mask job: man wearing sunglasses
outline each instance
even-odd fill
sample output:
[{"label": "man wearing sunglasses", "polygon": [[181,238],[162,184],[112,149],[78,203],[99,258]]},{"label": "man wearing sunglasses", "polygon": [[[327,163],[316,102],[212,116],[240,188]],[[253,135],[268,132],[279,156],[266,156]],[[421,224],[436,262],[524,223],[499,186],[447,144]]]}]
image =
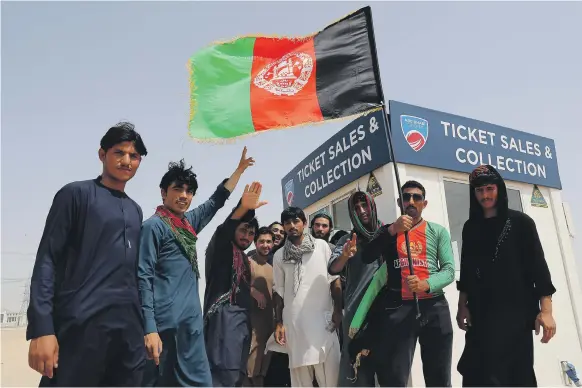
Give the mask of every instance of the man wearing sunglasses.
[{"label": "man wearing sunglasses", "polygon": [[[362,249],[362,261],[372,261],[381,253],[387,267],[387,288],[385,301],[384,315],[381,319],[384,336],[375,341],[381,345],[371,349],[371,354],[382,352],[374,358],[375,362],[383,364],[377,366],[378,380],[381,386],[406,387],[408,382],[417,341],[420,343],[425,383],[426,387],[450,387],[453,331],[448,303],[444,295],[443,289],[454,281],[455,271],[450,236],[447,230],[442,226],[424,219],[421,214],[427,205],[425,188],[418,181],[408,181],[402,187],[403,197],[397,201],[402,204],[405,213],[393,224],[382,226],[374,239]],[[405,235],[406,230],[409,235],[411,257],[414,269],[414,275],[410,275]],[[417,319],[414,298],[414,292],[418,296],[421,313],[425,322],[422,326]]]}]

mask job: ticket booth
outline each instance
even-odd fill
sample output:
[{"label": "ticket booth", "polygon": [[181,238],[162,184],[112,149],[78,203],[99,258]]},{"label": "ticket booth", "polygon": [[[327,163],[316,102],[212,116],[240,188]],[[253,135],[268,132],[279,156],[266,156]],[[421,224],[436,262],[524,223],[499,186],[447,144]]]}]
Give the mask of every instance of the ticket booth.
[{"label": "ticket booth", "polygon": [[[427,207],[423,213],[425,219],[441,224],[450,232],[458,280],[462,228],[469,215],[469,193],[468,174],[478,165],[489,164],[495,167],[506,181],[510,208],[526,213],[535,221],[557,292],[553,298],[553,311],[557,326],[557,334],[549,344],[540,344],[541,335],[535,341],[535,367],[539,386],[564,386],[567,382],[561,368],[561,361],[567,361],[577,367],[579,376],[582,370],[582,294],[571,241],[574,236],[574,227],[568,206],[562,201],[561,184],[554,140],[488,123],[395,101],[389,101],[389,120],[392,131],[394,150],[401,182],[416,180],[422,183],[426,189]],[[388,224],[401,215],[397,203],[398,191],[394,174],[393,157],[389,151],[382,112],[378,111],[356,119],[314,150],[281,180],[283,207],[294,206],[302,208],[309,219],[324,208],[333,216],[335,229],[349,231],[352,227],[348,213],[347,198],[356,190],[366,190],[375,196],[379,219]],[[458,293],[454,282],[444,290],[450,305],[454,331],[453,356],[453,386],[461,386],[461,377],[455,369],[464,347],[464,332],[457,328],[455,321]],[[420,351],[417,345],[410,381],[411,386],[424,386]]]}]

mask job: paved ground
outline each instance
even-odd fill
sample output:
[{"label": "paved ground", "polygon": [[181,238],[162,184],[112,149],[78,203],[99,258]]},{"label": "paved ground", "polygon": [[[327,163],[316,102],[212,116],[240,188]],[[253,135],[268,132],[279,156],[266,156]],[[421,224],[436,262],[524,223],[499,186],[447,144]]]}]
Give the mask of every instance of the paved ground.
[{"label": "paved ground", "polygon": [[40,375],[28,367],[28,350],[29,344],[25,338],[25,328],[2,328],[0,331],[1,360],[0,383],[0,387],[37,387],[40,380]]}]

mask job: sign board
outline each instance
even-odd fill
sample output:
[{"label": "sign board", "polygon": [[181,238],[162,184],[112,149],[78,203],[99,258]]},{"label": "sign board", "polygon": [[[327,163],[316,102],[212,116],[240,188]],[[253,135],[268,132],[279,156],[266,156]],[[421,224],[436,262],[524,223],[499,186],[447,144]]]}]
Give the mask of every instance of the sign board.
[{"label": "sign board", "polygon": [[548,208],[547,201],[546,203],[545,199],[542,194],[537,185],[534,185],[532,192],[531,202],[531,206],[534,207]]},{"label": "sign board", "polygon": [[374,175],[371,171],[370,176],[368,182],[366,191],[371,195],[374,197],[376,197],[382,194],[382,189],[376,177]]},{"label": "sign board", "polygon": [[497,169],[504,179],[560,189],[561,185],[554,140],[484,122],[390,100],[389,104],[391,128],[395,153],[397,162],[468,173],[481,164],[488,164]]},{"label": "sign board", "polygon": [[295,206],[303,209],[357,179],[391,161],[386,135],[385,126],[382,117],[383,111],[379,110],[357,118],[321,145],[302,161],[282,179],[283,207]]}]

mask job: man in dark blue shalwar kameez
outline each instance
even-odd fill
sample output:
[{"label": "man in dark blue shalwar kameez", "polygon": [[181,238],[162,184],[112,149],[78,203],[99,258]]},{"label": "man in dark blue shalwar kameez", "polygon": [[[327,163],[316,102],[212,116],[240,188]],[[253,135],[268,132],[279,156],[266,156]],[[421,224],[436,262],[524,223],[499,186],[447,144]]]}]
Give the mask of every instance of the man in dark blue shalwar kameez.
[{"label": "man in dark blue shalwar kameez", "polygon": [[142,210],[124,191],[126,183],[134,176],[147,149],[131,123],[121,123],[109,129],[101,140],[98,155],[103,164],[103,174],[95,179],[69,183],[58,191],[49,212],[38,250],[31,281],[26,340],[30,340],[29,366],[43,375],[40,386],[138,386],[141,382],[146,355],[143,340],[142,320],[136,274],[140,230],[143,219]]},{"label": "man in dark blue shalwar kameez", "polygon": [[256,209],[267,203],[259,200],[262,188],[260,183],[255,182],[246,186],[241,199],[224,223],[217,228],[206,250],[206,264],[205,268],[206,284],[204,303],[204,333],[206,348],[212,376],[212,387],[228,387],[241,386],[247,374],[247,363],[250,351],[251,337],[251,323],[250,319],[251,299],[250,289],[251,283],[251,272],[249,260],[244,251],[249,247],[258,231],[258,220],[254,218]]},{"label": "man in dark blue shalwar kameez", "polygon": [[204,346],[202,313],[199,295],[199,272],[196,247],[198,235],[224,205],[247,167],[254,163],[253,158],[247,158],[245,148],[238,166],[230,178],[221,182],[210,199],[191,211],[187,211],[198,187],[196,176],[190,168],[186,169],[183,160],[178,163],[170,163],[168,172],[162,177],[160,185],[163,205],[158,207],[155,214],[143,223],[141,238],[138,275],[144,319],[145,341],[148,356],[154,361],[148,361],[143,386],[212,386],[210,370]]}]

